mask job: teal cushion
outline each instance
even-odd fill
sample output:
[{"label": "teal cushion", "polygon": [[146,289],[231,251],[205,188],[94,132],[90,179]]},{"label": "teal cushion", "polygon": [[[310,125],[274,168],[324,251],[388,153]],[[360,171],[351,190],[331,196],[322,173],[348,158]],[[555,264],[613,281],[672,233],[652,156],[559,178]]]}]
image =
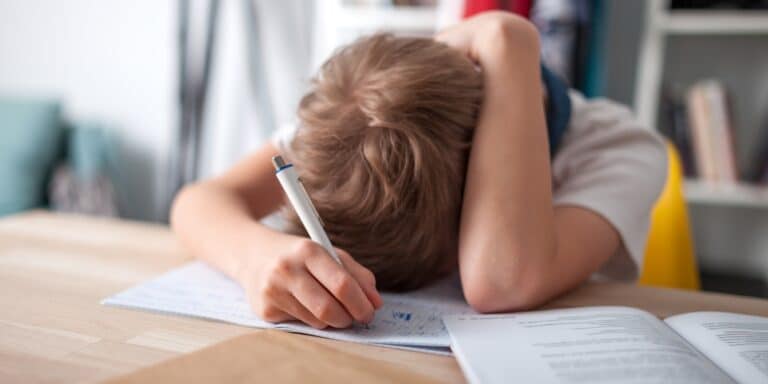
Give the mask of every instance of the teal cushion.
[{"label": "teal cushion", "polygon": [[43,206],[46,201],[47,182],[53,166],[61,152],[63,136],[60,107],[57,102],[51,101],[16,100],[0,97],[0,216],[28,209]]}]

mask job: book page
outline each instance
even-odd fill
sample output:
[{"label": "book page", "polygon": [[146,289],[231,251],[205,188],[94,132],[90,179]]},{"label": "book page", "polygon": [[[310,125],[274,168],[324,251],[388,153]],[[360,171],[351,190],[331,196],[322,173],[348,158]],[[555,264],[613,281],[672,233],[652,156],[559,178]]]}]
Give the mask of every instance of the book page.
[{"label": "book page", "polygon": [[615,382],[640,383],[728,383],[733,381],[662,322],[647,312],[627,307],[589,307],[580,308],[496,315],[470,315],[450,316],[443,318],[452,340],[452,349],[469,381],[473,383],[507,383],[520,382],[543,383],[602,383]]},{"label": "book page", "polygon": [[737,381],[741,383],[768,383],[768,318],[756,316],[718,312],[696,312],[671,317],[664,320],[668,325]]},{"label": "book page", "polygon": [[257,328],[273,328],[335,339],[413,349],[431,353],[448,354],[449,338],[441,319],[443,315],[451,314],[474,313],[464,300],[458,278],[449,278],[424,289],[404,294],[382,294],[384,304],[376,313],[373,322],[366,326],[356,325],[347,329],[332,329],[318,330],[297,322],[274,324],[262,320],[250,309],[244,291],[237,283],[218,271],[201,262],[193,262],[103,300],[102,304],[217,320]]}]

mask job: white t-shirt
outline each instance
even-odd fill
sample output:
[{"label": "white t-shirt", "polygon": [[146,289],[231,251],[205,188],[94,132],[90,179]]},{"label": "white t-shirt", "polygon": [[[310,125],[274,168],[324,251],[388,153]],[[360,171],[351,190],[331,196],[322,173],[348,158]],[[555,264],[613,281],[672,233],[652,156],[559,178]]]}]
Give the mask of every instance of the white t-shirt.
[{"label": "white t-shirt", "polygon": [[[607,220],[620,234],[623,246],[593,275],[593,279],[630,281],[636,279],[642,266],[649,227],[651,210],[666,180],[666,151],[662,141],[658,136],[638,123],[629,109],[606,99],[585,100],[577,91],[570,91],[572,110],[569,125],[561,141],[552,163],[553,197],[553,206],[576,206],[591,210]],[[288,153],[288,144],[293,139],[297,126],[293,124],[281,127],[273,136],[273,142],[280,151]]]}]

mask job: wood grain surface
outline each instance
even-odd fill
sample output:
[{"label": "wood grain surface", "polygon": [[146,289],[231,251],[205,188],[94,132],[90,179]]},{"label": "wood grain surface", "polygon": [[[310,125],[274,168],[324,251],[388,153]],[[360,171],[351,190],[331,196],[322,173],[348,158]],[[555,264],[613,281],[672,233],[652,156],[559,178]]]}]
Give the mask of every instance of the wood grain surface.
[{"label": "wood grain surface", "polygon": [[[36,212],[0,219],[0,382],[95,382],[113,378],[123,382],[170,381],[203,382],[217,381],[266,382],[352,382],[464,382],[462,374],[453,358],[254,329],[210,321],[102,306],[101,299],[159,274],[189,260],[179,249],[167,227],[143,223]],[[615,283],[589,283],[545,306],[555,308],[595,305],[624,305],[642,308],[661,316],[698,310],[720,310],[768,316],[768,300],[654,288]]]}]

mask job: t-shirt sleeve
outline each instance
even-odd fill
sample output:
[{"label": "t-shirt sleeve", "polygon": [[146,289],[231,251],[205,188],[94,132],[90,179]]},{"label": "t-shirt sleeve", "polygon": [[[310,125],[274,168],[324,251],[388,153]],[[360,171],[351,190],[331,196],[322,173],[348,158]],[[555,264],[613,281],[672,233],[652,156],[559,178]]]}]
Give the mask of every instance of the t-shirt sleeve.
[{"label": "t-shirt sleeve", "polygon": [[553,196],[554,206],[577,206],[591,210],[607,220],[618,231],[623,245],[593,277],[598,279],[633,280],[637,278],[642,265],[649,228],[651,211],[666,179],[666,151],[662,140],[654,133],[640,125],[627,108],[604,99],[586,101],[578,94],[572,92],[573,108],[571,123],[552,164],[554,192]]}]

